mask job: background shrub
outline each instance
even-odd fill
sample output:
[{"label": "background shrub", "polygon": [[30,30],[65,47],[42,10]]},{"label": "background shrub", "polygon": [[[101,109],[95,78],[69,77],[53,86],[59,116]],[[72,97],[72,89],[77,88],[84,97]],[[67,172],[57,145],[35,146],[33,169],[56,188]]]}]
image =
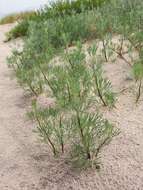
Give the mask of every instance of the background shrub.
[{"label": "background shrub", "polygon": [[28,12],[24,12],[12,14],[6,16],[1,19],[0,20],[0,24],[3,24],[14,23],[14,22],[26,19],[31,19],[37,15],[38,14],[34,11],[26,11]]},{"label": "background shrub", "polygon": [[[34,12],[24,17],[20,18],[24,20],[20,21],[18,25],[7,34],[7,41],[14,39],[20,36],[25,36],[27,35],[30,21],[34,21],[38,22],[43,21],[50,19],[53,19],[59,17],[66,17],[66,15],[71,15],[79,13],[96,8],[100,6],[105,2],[109,2],[111,0],[81,0],[71,1],[67,0],[63,1],[62,0],[58,0],[58,1],[53,2],[49,5],[51,6],[46,6],[42,9],[36,12],[36,13]],[[81,22],[80,24],[82,24]],[[81,29],[82,31],[82,28]]]}]

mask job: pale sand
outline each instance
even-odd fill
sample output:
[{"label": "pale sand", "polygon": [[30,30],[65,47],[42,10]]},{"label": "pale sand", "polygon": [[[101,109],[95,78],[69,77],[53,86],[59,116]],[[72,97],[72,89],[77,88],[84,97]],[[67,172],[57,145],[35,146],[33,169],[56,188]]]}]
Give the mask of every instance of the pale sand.
[{"label": "pale sand", "polygon": [[[100,172],[94,169],[77,173],[72,171],[67,164],[60,160],[55,160],[48,150],[47,146],[37,142],[37,135],[32,132],[34,124],[27,120],[25,114],[29,104],[28,98],[24,97],[24,92],[18,85],[15,78],[11,78],[12,75],[6,64],[6,58],[10,51],[10,43],[3,44],[4,37],[4,33],[10,29],[11,25],[0,26],[0,190],[143,190],[143,100],[143,94],[140,100],[138,106],[135,106],[135,97],[134,90],[128,90],[118,96],[116,108],[111,111],[104,111],[104,113],[121,131],[120,135],[113,140],[110,145],[103,149],[101,161],[102,163]],[[125,79],[129,74],[129,66],[121,60],[118,60],[118,62],[114,64],[107,64],[105,67],[108,76],[112,82],[113,86],[116,91],[120,91],[122,88],[132,86],[134,82]]]}]

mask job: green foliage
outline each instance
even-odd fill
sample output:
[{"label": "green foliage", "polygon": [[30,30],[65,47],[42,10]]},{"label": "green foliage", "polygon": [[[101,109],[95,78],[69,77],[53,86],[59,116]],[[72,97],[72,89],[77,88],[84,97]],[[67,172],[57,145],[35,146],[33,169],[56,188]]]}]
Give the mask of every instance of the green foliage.
[{"label": "green foliage", "polygon": [[89,16],[83,13],[79,15],[75,15],[67,16],[62,18],[58,18],[53,20],[50,20],[45,23],[45,27],[48,28],[49,42],[56,48],[63,46],[64,46],[67,44],[71,45],[74,41],[79,41],[77,40],[83,39],[83,40],[89,37],[90,35],[90,34],[87,21],[88,17]]},{"label": "green foliage", "polygon": [[77,134],[80,136],[74,140],[73,149],[71,154],[72,156],[72,161],[75,165],[76,167],[85,168],[91,166],[94,162],[95,166],[98,162],[98,157],[100,152],[102,148],[110,142],[113,137],[113,136],[117,135],[117,131],[115,131],[112,125],[108,121],[103,119],[101,115],[93,113],[81,112],[77,112],[75,117],[72,118],[72,123],[74,131],[74,135]]},{"label": "green foliage", "polygon": [[[85,11],[74,15],[74,11],[61,16],[55,16],[49,19],[40,19],[37,21],[28,21],[28,34],[22,50],[15,50],[9,60],[9,65],[13,68],[20,83],[23,87],[27,89],[36,96],[37,102],[33,103],[33,109],[30,116],[37,122],[37,131],[43,141],[49,144],[54,155],[58,155],[62,152],[70,152],[72,157],[72,161],[77,163],[81,167],[92,165],[94,161],[97,163],[98,156],[103,146],[107,144],[112,138],[117,133],[115,129],[98,111],[101,104],[112,108],[115,104],[115,95],[112,91],[112,87],[111,83],[104,75],[102,65],[107,64],[114,52],[120,58],[129,64],[126,54],[132,53],[135,49],[139,56],[139,62],[135,62],[132,68],[135,78],[139,83],[137,101],[138,101],[141,93],[142,81],[142,60],[143,56],[142,43],[142,15],[143,1],[121,0],[114,0],[109,3],[91,11]],[[49,97],[55,99],[55,107],[38,108],[38,96],[44,93]],[[83,50],[82,42],[93,38],[97,38],[96,45],[92,46],[88,49],[88,53]],[[115,34],[122,37],[117,46],[112,46],[112,40]],[[124,46],[125,40],[129,41],[125,53]],[[69,46],[74,45],[75,41],[78,47],[69,48]],[[48,14],[57,15],[56,11]],[[94,113],[91,111],[94,106],[96,108]],[[64,9],[55,7],[57,11]],[[57,57],[60,61],[56,62]],[[81,41],[81,43],[76,42]]]},{"label": "green foliage", "polygon": [[114,106],[115,102],[115,93],[112,92],[112,87],[111,83],[107,78],[103,77],[102,65],[99,62],[97,54],[97,48],[94,44],[94,46],[89,48],[88,50],[89,54],[93,57],[91,62],[91,66],[93,74],[92,74],[93,76],[93,80],[95,84],[95,92],[99,97],[101,101],[104,106],[108,106],[110,107]]},{"label": "green foliage", "polygon": [[133,72],[135,79],[138,83],[138,91],[136,97],[136,104],[139,100],[141,95],[142,82],[143,76],[143,63],[139,61],[140,62],[135,63],[133,66]]},{"label": "green foliage", "polygon": [[98,95],[102,102],[104,106],[114,106],[115,100],[115,94],[112,92],[111,87],[112,89],[111,83],[108,79],[104,78],[103,77],[103,73],[101,68],[101,64],[97,64],[93,69],[96,87],[97,89]]},{"label": "green foliage", "polygon": [[56,108],[48,108],[42,109],[37,107],[37,105],[35,101],[34,100],[32,104],[33,110],[29,115],[30,117],[35,120],[38,124],[36,132],[38,133],[41,139],[45,143],[49,144],[50,147],[55,157],[56,156],[61,152],[64,153],[64,151],[65,141],[68,136],[69,124],[61,112]]},{"label": "green foliage", "polygon": [[[43,108],[38,109],[35,103],[32,116],[33,115],[38,124],[37,131],[43,141],[48,143],[52,150],[54,155],[56,155],[61,152],[64,153],[65,149],[68,143],[68,149],[71,154],[72,158],[72,162],[79,167],[83,167],[91,166],[93,161],[97,162],[98,156],[103,146],[104,146],[116,135],[116,131],[113,126],[98,113],[90,113],[90,108],[96,103],[95,98],[94,90],[93,74],[90,72],[91,68],[87,67],[86,62],[86,58],[85,54],[82,49],[82,45],[78,43],[77,47],[72,51],[64,53],[65,61],[64,65],[49,65],[49,71],[46,80],[47,81],[51,91],[50,96],[56,100],[55,106],[42,109]],[[103,88],[106,86],[104,90],[104,97],[108,99],[110,97],[105,97],[108,93],[107,85],[101,87]]]},{"label": "green foliage", "polygon": [[[38,27],[38,28],[43,27],[45,27],[48,32],[49,41],[54,47],[58,48],[65,45],[65,39],[68,43],[68,44],[72,45],[73,42],[78,40],[81,39],[85,40],[86,39],[90,38],[91,35],[90,30],[92,23],[92,19],[90,22],[90,16],[89,14],[81,13],[80,15],[76,15],[72,14],[71,16],[62,17],[48,20],[44,22],[39,20],[38,22],[32,21],[34,22],[30,22],[27,20],[25,20],[21,22],[17,25],[9,32],[6,34],[7,38],[6,40],[8,41],[12,39],[14,39],[21,36],[28,36],[31,29]],[[28,32],[27,28],[28,26],[29,30]]]},{"label": "green foliage", "polygon": [[11,32],[6,33],[6,38],[5,42],[9,41],[16,38],[23,36],[26,36],[27,34],[27,28],[29,27],[29,23],[27,19],[26,19],[22,21],[13,28],[9,31]]},{"label": "green foliage", "polygon": [[52,2],[51,1],[50,6],[45,6],[44,10],[43,8],[42,16],[46,18],[47,19],[55,17],[68,15],[72,15],[72,13],[81,13],[83,11],[91,10],[100,6],[104,3],[106,2],[110,2],[110,0],[79,0],[73,1],[65,0],[58,0],[54,2]]},{"label": "green foliage", "polygon": [[133,65],[133,73],[136,80],[139,80],[143,78],[143,64],[140,62],[136,63]]},{"label": "green foliage", "polygon": [[[86,11],[91,10],[100,6],[105,2],[109,2],[111,0],[81,0],[71,1],[67,0],[63,1],[64,0],[59,0],[50,4],[50,6],[44,6],[46,7],[36,12],[36,14],[34,13],[26,17],[22,18],[22,21],[18,22],[20,23],[14,27],[11,31],[7,33],[7,41],[14,39],[18,37],[26,36],[29,34],[28,33],[30,22],[34,22],[33,21],[37,22],[37,26],[39,22],[43,22],[49,20],[54,20],[56,17],[55,23],[60,21],[56,19],[59,17],[59,19],[64,18],[65,20],[68,14],[68,20],[66,21],[71,23],[70,28],[64,27],[64,29],[68,30],[68,32],[74,27],[75,30],[77,28],[74,26],[77,26],[82,32],[84,23],[82,19],[80,22],[80,24],[76,22],[76,18],[77,16],[78,18],[78,14],[83,12]],[[74,17],[75,19],[71,19],[70,21],[70,16]],[[60,24],[58,29],[60,29]],[[64,24],[64,23],[65,22],[61,23]],[[63,29],[62,32],[64,32]],[[84,33],[86,32],[85,30]]]},{"label": "green foliage", "polygon": [[[90,20],[92,19],[94,23],[92,26],[88,24],[88,28],[92,28],[90,36],[101,38],[108,32],[113,32],[117,34],[125,33],[124,34],[128,40],[129,39],[138,49],[140,46],[140,40],[142,32],[140,29],[142,29],[142,1],[140,0],[136,1],[130,0],[125,1],[121,0],[78,0],[74,1],[57,1],[48,6],[40,10],[33,15],[19,22],[19,24],[7,34],[9,38],[8,39],[12,39],[16,38],[20,36],[28,36],[29,27],[30,23],[34,21],[38,23],[43,22],[50,20],[55,20],[67,17],[68,14],[70,16],[74,14],[76,18],[78,15],[92,11],[94,12],[94,14]],[[138,29],[138,34],[132,38],[132,34]],[[71,21],[71,27],[72,23],[75,24],[74,27],[78,24]],[[82,26],[79,25],[80,30],[82,30]],[[81,21],[80,24],[84,24]]]}]

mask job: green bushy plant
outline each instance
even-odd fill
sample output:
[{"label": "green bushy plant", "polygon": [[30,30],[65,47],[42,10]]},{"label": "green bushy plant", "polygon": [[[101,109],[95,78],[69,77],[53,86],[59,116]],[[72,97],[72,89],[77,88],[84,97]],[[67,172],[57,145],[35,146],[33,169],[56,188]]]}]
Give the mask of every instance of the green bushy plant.
[{"label": "green bushy plant", "polygon": [[[90,69],[86,64],[86,57],[83,51],[80,42],[78,45],[73,51],[68,52],[67,50],[65,54],[64,53],[65,61],[64,65],[49,65],[49,71],[46,79],[48,82],[49,87],[51,91],[50,96],[55,99],[55,107],[50,107],[38,110],[34,103],[33,115],[38,124],[37,131],[42,139],[49,144],[55,156],[60,152],[64,153],[65,148],[68,143],[68,148],[71,153],[73,163],[75,163],[80,167],[85,167],[91,165],[91,163],[95,161],[97,164],[98,155],[103,147],[108,143],[117,132],[111,124],[106,120],[97,112],[96,113],[90,112],[90,108],[91,108],[93,104],[97,105],[96,98],[97,94],[94,94],[94,88],[93,76]],[[111,100],[106,95],[109,93],[106,85],[101,86],[103,94],[104,89],[104,96],[105,100]],[[107,105],[112,102],[107,101]],[[104,79],[105,85],[107,81]],[[66,141],[68,138],[68,142]]]},{"label": "green bushy plant", "polygon": [[[83,40],[87,39],[90,35],[90,34],[87,21],[88,17],[88,14],[83,13],[79,15],[75,15],[67,16],[62,18],[58,18],[53,20],[50,20],[46,22],[45,27],[47,27],[48,28],[49,38],[50,43],[56,48],[63,46],[64,46],[68,43],[69,45],[73,44],[74,41],[82,40],[83,38]],[[65,38],[66,36],[66,40]]]},{"label": "green bushy plant", "polygon": [[57,107],[53,107],[45,108],[43,109],[38,107],[36,102],[37,101],[33,100],[32,105],[33,110],[29,113],[29,117],[34,120],[38,123],[37,129],[34,131],[39,134],[41,140],[49,145],[54,155],[54,156],[58,156],[59,153],[64,153],[65,149],[65,142],[67,139],[69,135],[68,132],[70,128],[70,124],[69,124],[67,119],[63,116],[63,114],[59,108]]},{"label": "green bushy plant", "polygon": [[50,6],[45,6],[42,13],[41,13],[47,20],[47,18],[51,18],[61,16],[70,15],[74,12],[75,13],[81,13],[83,11],[92,10],[90,9],[96,8],[100,6],[104,3],[106,2],[110,2],[110,0],[77,0],[73,1],[65,0],[66,1],[60,0],[56,0],[58,1],[52,2],[51,1]]},{"label": "green bushy plant", "polygon": [[88,167],[94,164],[98,166],[99,158],[99,154],[100,154],[103,147],[108,144],[115,135],[117,135],[117,131],[115,131],[112,125],[99,114],[83,112],[77,112],[75,117],[72,120],[72,122],[74,130],[74,134],[78,133],[79,137],[79,140],[77,137],[73,143],[72,151],[71,155],[73,160],[72,160],[75,165],[79,167]]},{"label": "green bushy plant", "polygon": [[[61,18],[73,15],[74,14],[77,16],[82,13],[85,12],[92,10],[95,12],[94,17],[95,17],[94,22],[96,26],[91,28],[96,28],[96,35],[102,36],[99,34],[103,34],[103,30],[104,28],[104,33],[109,32],[115,33],[118,34],[124,33],[124,35],[126,31],[126,37],[130,39],[133,43],[135,39],[132,39],[131,35],[137,28],[141,28],[142,18],[141,13],[142,15],[142,2],[141,0],[137,1],[139,2],[130,0],[129,1],[117,0],[82,0],[77,0],[75,1],[58,1],[51,4],[51,6],[48,6],[36,12],[36,15],[32,16],[30,16],[27,18],[23,20],[13,29],[7,34],[9,40],[20,36],[27,36],[29,28],[31,21],[34,21],[38,23],[57,18]],[[99,26],[101,25],[105,27],[99,27],[99,32],[98,29],[98,24]],[[92,31],[91,35],[95,36]],[[105,2],[105,7],[104,5]]]},{"label": "green bushy plant", "polygon": [[[142,1],[134,1],[114,0],[109,4],[88,12],[82,12],[74,15],[74,11],[68,15],[60,17],[51,18],[47,20],[43,19],[34,22],[30,22],[28,35],[22,51],[18,50],[14,51],[12,56],[9,60],[10,66],[14,68],[17,77],[21,85],[27,88],[38,98],[39,94],[45,93],[49,97],[55,99],[55,107],[38,108],[38,103],[33,103],[33,108],[31,116],[37,123],[37,131],[40,136],[51,148],[54,155],[68,151],[71,152],[72,161],[77,163],[81,166],[86,166],[97,160],[102,147],[108,143],[117,132],[113,126],[98,112],[99,102],[106,106],[113,107],[115,104],[115,95],[112,91],[111,83],[104,75],[102,67],[103,59],[99,59],[100,55],[108,63],[110,56],[109,48],[120,56],[125,62],[123,48],[126,38],[130,43],[131,47],[127,47],[127,54],[130,48],[136,49],[139,56],[140,61],[135,63],[133,67],[133,71],[136,79],[139,83],[137,102],[140,96],[142,84],[142,29]],[[69,46],[73,45],[75,41],[85,41],[93,37],[99,39],[103,46],[99,56],[97,52],[98,45],[89,48],[88,53],[91,60],[87,63],[86,58],[86,54],[83,50],[82,45],[78,42],[78,46],[68,49]],[[110,47],[112,38],[115,34],[120,35],[121,39],[118,47]],[[63,64],[59,63],[57,65],[54,60],[57,53],[62,60]],[[97,110],[93,113],[90,108],[94,105]]]},{"label": "green bushy plant", "polygon": [[[46,63],[50,61],[53,56],[55,51],[54,52],[54,48],[50,47],[49,43],[48,42],[48,37],[47,32],[45,28],[41,28],[41,25],[37,26],[33,25],[35,24],[34,22],[30,31],[30,36],[27,40],[26,38],[26,42],[24,45],[22,50],[14,50],[12,55],[8,59],[9,66],[13,68],[20,84],[22,86],[33,94],[37,96],[42,91],[45,81],[45,76],[44,74],[47,69],[46,67]],[[37,32],[35,34],[35,27],[37,28]]]},{"label": "green bushy plant", "polygon": [[7,42],[13,39],[23,36],[23,37],[26,36],[28,31],[27,30],[28,26],[29,28],[29,24],[28,19],[27,21],[26,19],[22,21],[13,28],[9,31],[11,32],[6,33],[6,38],[5,42]]},{"label": "green bushy plant", "polygon": [[[78,16],[77,14],[81,13],[85,11],[91,10],[100,6],[105,2],[109,2],[111,0],[81,0],[71,1],[67,0],[65,1],[59,0],[55,2],[53,2],[49,5],[51,6],[46,6],[42,9],[37,11],[36,14],[29,15],[29,16],[22,19],[23,20],[19,22],[19,24],[14,27],[11,31],[7,33],[7,39],[6,41],[17,38],[18,37],[27,36],[28,34],[28,33],[30,22],[36,21],[38,25],[38,23],[57,18],[65,18],[68,16],[74,15]],[[80,24],[83,24],[83,22],[80,22]],[[79,27],[78,24],[77,26]],[[81,29],[82,31],[82,26]],[[74,26],[76,26],[75,24]]]},{"label": "green bushy plant", "polygon": [[88,51],[89,53],[92,57],[91,66],[93,74],[92,73],[93,77],[93,80],[95,84],[95,93],[97,93],[99,97],[99,98],[104,106],[108,106],[110,107],[114,106],[115,102],[115,93],[112,92],[112,87],[111,83],[108,79],[103,76],[103,73],[102,66],[101,62],[99,62],[97,54],[96,55],[97,50],[98,46],[97,48],[94,44],[94,46],[89,48]]},{"label": "green bushy plant", "polygon": [[24,37],[28,35],[28,32],[30,25],[31,22],[39,22],[40,20],[39,12],[37,10],[36,12],[32,12],[31,15],[29,12],[28,16],[25,12],[26,15],[21,18],[22,19],[17,20],[18,23],[8,32],[6,34],[6,38],[5,42],[9,41],[13,39],[15,39],[19,37]]}]

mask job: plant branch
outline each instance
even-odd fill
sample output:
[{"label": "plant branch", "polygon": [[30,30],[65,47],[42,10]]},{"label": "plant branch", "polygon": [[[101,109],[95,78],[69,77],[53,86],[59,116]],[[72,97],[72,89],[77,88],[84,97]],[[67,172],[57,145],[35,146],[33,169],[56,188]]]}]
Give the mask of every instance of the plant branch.
[{"label": "plant branch", "polygon": [[98,80],[96,74],[94,74],[95,81],[97,89],[98,95],[102,102],[104,106],[108,106],[107,105],[104,99],[103,98],[101,93],[100,90],[98,83]]},{"label": "plant branch", "polygon": [[[53,143],[47,133],[45,131],[47,139],[52,149],[54,155],[56,155],[57,152],[55,147]],[[37,121],[40,128],[42,129],[42,126],[40,121],[37,115],[38,114],[35,114],[36,118],[36,122]]]},{"label": "plant branch", "polygon": [[103,45],[103,50],[106,62],[108,62],[108,59],[106,49],[105,41],[104,40],[102,41]]},{"label": "plant branch", "polygon": [[138,92],[136,100],[136,104],[138,102],[141,94],[142,81],[141,78],[139,82]]}]

